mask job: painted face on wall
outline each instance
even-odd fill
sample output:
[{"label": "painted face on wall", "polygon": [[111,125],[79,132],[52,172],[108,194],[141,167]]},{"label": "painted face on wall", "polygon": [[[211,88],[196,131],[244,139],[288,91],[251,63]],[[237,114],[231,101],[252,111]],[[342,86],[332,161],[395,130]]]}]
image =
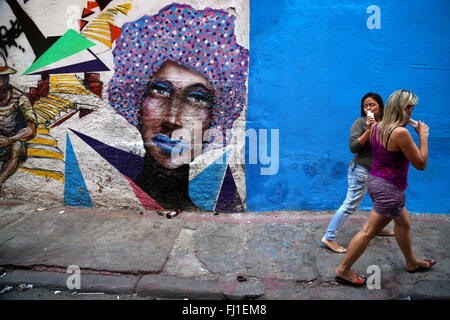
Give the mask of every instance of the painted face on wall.
[{"label": "painted face on wall", "polygon": [[186,162],[186,156],[190,160],[194,159],[202,150],[201,145],[204,132],[211,126],[211,113],[214,102],[214,91],[208,80],[198,73],[190,70],[172,61],[166,61],[150,79],[142,105],[140,120],[140,130],[146,151],[165,168],[174,169]]}]

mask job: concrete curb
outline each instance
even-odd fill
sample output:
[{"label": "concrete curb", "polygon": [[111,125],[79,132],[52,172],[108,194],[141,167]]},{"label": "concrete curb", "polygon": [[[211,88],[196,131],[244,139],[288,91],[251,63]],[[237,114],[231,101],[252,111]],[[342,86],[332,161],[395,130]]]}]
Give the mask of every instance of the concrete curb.
[{"label": "concrete curb", "polygon": [[224,299],[224,295],[222,291],[222,287],[218,281],[212,280],[200,280],[181,278],[171,276],[151,275],[146,275],[141,278],[137,284],[135,292],[140,295],[147,296],[152,296],[164,298],[179,299],[185,298],[195,300],[200,300],[204,299],[213,300],[220,300]]},{"label": "concrete curb", "polygon": [[[31,284],[35,287],[39,287],[51,289],[65,290],[69,290],[67,286],[67,282],[71,274],[60,272],[34,271],[23,270],[14,270],[10,271],[7,271],[3,277],[0,277],[0,287],[11,286],[15,287],[21,284]],[[135,276],[128,276],[83,274],[80,278],[81,289],[74,289],[70,291],[86,292],[122,293],[121,294],[133,293],[139,279]]]},{"label": "concrete curb", "polygon": [[114,294],[137,294],[142,297],[173,299],[206,300],[307,300],[396,300],[410,297],[414,300],[450,300],[450,293],[448,289],[450,281],[446,280],[441,281],[427,280],[420,281],[413,285],[406,285],[378,290],[371,290],[363,288],[356,290],[349,287],[332,285],[325,283],[298,284],[292,281],[265,280],[251,277],[242,282],[228,276],[224,277],[220,280],[200,280],[161,275],[147,275],[143,276],[121,275],[81,274],[81,288],[69,290],[67,286],[67,281],[72,274],[61,272],[35,271],[29,270],[3,270],[0,274],[0,290],[8,286],[15,288],[22,284],[31,285],[35,288],[42,288],[50,290],[58,290],[66,292]]}]

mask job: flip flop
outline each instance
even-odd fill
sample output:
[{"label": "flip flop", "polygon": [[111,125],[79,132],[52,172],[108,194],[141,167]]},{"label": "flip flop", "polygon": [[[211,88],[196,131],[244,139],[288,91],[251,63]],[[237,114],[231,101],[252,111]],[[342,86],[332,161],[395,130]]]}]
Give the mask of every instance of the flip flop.
[{"label": "flip flop", "polygon": [[428,262],[429,266],[430,267],[425,267],[421,266],[413,270],[407,270],[407,272],[412,273],[422,272],[429,271],[431,267],[437,263],[435,260],[429,259],[424,259],[424,261]]},{"label": "flip flop", "polygon": [[337,276],[335,277],[335,281],[339,283],[339,284],[351,286],[356,287],[360,287],[364,285],[365,284],[367,280],[365,276],[359,274],[355,274],[357,275],[357,279],[356,282],[352,282],[343,278],[339,276]]},{"label": "flip flop", "polygon": [[340,249],[336,250],[335,250],[328,245],[328,244],[323,241],[323,237],[321,240],[322,247],[323,247],[332,251],[333,252],[343,254],[341,253],[346,253],[347,249],[343,247],[340,247],[343,249],[339,250]]}]

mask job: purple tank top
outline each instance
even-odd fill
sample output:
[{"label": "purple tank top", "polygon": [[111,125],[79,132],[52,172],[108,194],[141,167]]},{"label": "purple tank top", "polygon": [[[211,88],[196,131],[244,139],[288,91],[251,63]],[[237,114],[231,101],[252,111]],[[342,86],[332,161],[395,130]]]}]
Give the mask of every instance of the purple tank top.
[{"label": "purple tank top", "polygon": [[371,140],[371,144],[373,160],[372,169],[371,167],[370,175],[386,180],[396,186],[401,190],[405,190],[407,186],[407,181],[409,165],[409,162],[401,151],[395,152],[387,150],[384,146],[377,141],[376,135],[378,124],[375,127],[373,136]]}]

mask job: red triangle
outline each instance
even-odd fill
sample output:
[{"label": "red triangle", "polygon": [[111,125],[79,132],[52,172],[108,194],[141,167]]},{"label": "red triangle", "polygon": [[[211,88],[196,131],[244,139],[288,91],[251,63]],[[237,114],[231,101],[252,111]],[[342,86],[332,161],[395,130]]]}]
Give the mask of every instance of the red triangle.
[{"label": "red triangle", "polygon": [[88,22],[88,21],[83,20],[79,20],[80,27],[80,31],[82,31],[82,30],[86,25]]},{"label": "red triangle", "polygon": [[141,203],[145,210],[159,210],[163,211],[166,210],[162,207],[153,199],[146,193],[135,184],[129,177],[125,176],[137,197]]},{"label": "red triangle", "polygon": [[83,8],[82,18],[84,18],[94,13],[95,12],[89,9],[85,8],[84,10]]},{"label": "red triangle", "polygon": [[109,23],[111,36],[111,43],[112,43],[120,36],[122,31],[121,28],[120,28]]},{"label": "red triangle", "polygon": [[88,1],[87,5],[87,9],[92,9],[98,7],[98,3],[95,1]]}]

